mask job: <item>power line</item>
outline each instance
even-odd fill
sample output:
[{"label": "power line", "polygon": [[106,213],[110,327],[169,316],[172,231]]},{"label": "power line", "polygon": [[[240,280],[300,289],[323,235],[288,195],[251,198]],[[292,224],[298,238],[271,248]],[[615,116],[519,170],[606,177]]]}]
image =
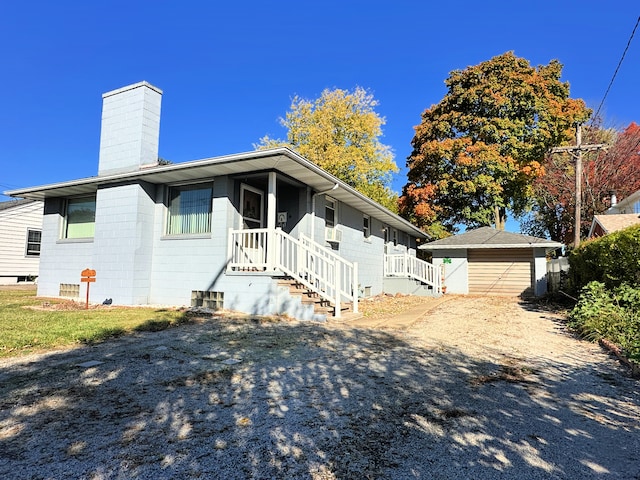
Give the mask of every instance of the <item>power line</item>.
[{"label": "power line", "polygon": [[639,16],[632,32],[623,53],[612,77],[604,95],[597,109],[595,114],[592,118],[591,122],[592,126],[594,121],[598,116],[600,111],[611,88],[618,72],[629,48],[637,28],[640,23],[640,16]]}]

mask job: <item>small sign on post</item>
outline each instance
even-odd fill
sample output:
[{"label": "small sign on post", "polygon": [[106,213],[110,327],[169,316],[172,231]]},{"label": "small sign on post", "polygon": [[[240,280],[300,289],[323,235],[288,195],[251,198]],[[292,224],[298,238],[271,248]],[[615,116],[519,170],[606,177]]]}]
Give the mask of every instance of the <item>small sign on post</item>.
[{"label": "small sign on post", "polygon": [[87,284],[86,293],[86,309],[88,309],[89,301],[89,291],[90,283],[96,282],[96,271],[88,268],[81,272],[81,282],[85,282]]}]

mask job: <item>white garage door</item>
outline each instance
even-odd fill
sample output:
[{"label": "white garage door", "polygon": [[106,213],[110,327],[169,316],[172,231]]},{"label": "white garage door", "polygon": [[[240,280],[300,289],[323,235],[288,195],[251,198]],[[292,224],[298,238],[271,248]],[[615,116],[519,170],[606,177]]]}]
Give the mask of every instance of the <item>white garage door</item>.
[{"label": "white garage door", "polygon": [[480,249],[468,250],[468,270],[469,294],[516,296],[522,295],[530,297],[533,293],[532,285],[533,273],[533,250],[528,249]]}]

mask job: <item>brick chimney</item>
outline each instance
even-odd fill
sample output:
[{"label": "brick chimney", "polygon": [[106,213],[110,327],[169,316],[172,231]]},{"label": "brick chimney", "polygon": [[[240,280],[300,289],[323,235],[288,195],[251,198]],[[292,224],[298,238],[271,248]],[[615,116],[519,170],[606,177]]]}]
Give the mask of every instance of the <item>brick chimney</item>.
[{"label": "brick chimney", "polygon": [[117,173],[136,171],[145,166],[157,165],[158,159],[159,133],[162,90],[144,81],[102,94],[103,104],[98,173],[99,176]]}]

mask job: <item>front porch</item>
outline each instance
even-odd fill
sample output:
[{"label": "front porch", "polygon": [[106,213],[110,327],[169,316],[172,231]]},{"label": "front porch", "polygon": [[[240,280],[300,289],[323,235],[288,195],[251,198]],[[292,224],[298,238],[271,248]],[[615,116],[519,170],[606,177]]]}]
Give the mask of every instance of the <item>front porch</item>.
[{"label": "front porch", "polygon": [[[228,238],[227,266],[226,272],[236,274],[254,274],[262,272],[277,277],[288,277],[308,291],[327,302],[333,307],[334,317],[340,318],[343,303],[349,304],[352,312],[357,313],[359,297],[363,295],[358,279],[358,263],[349,261],[303,234],[296,238],[279,228],[231,229]],[[433,295],[442,295],[442,290],[440,269],[407,253],[402,254],[384,254],[384,277],[416,282]]]},{"label": "front porch", "polygon": [[334,317],[340,318],[343,302],[350,303],[352,312],[357,313],[359,292],[358,283],[358,265],[344,259],[329,249],[315,242],[303,234],[297,239],[280,229],[259,228],[234,230],[229,231],[227,260],[227,272],[252,274],[263,272],[276,276],[286,276],[333,305]]}]

